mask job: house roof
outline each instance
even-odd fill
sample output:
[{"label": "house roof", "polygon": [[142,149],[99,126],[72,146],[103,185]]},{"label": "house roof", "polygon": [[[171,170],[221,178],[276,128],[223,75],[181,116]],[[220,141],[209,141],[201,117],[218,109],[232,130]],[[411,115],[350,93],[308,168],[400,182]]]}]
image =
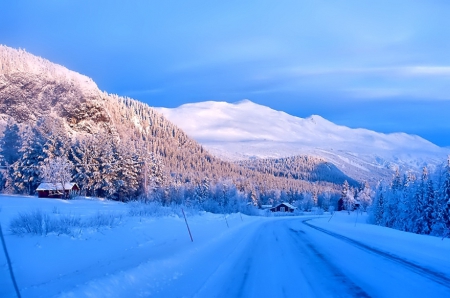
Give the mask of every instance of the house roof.
[{"label": "house roof", "polygon": [[274,207],[272,208],[276,208],[280,206],[280,205],[284,205],[291,209],[296,209],[298,208],[286,202],[283,202]]},{"label": "house roof", "polygon": [[[63,190],[62,185],[61,183],[42,183],[38,186],[37,191],[54,190]],[[68,182],[64,184],[64,188],[65,190],[69,190],[73,188],[73,187],[77,184],[72,182]]]}]

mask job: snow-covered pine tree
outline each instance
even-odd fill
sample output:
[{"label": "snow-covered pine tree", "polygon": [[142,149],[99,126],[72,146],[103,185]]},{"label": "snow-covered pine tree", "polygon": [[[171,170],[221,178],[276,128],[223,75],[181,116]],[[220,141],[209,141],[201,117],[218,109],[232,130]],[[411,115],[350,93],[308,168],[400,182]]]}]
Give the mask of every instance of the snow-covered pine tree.
[{"label": "snow-covered pine tree", "polygon": [[202,204],[209,199],[210,195],[210,181],[208,177],[204,177],[201,182],[202,183],[198,183],[195,192],[195,199],[200,205]]},{"label": "snow-covered pine tree", "polygon": [[409,201],[409,205],[410,213],[409,211],[410,226],[403,230],[409,231],[408,230],[421,235],[424,231],[424,220],[423,216],[424,212],[424,208],[426,208],[427,203],[426,192],[426,188],[428,177],[428,172],[425,166],[422,171],[422,175],[420,181],[417,183],[415,183],[415,191],[411,198],[413,199]]},{"label": "snow-covered pine tree", "polygon": [[349,183],[345,179],[343,186],[341,194],[341,197],[344,209],[348,211],[352,211],[354,207],[355,202],[353,190],[350,188]]},{"label": "snow-covered pine tree", "polygon": [[365,181],[362,190],[359,191],[357,195],[357,198],[360,204],[362,211],[367,211],[367,208],[372,204],[373,192],[373,191],[367,181]]},{"label": "snow-covered pine tree", "polygon": [[18,125],[13,121],[9,120],[5,128],[3,136],[0,140],[0,153],[2,156],[2,165],[11,165],[18,160],[20,156],[19,152],[21,145],[21,138]]},{"label": "snow-covered pine tree", "polygon": [[43,151],[45,156],[44,160],[50,159],[58,157],[68,156],[71,146],[71,141],[68,136],[61,119],[49,117],[47,118],[43,118],[38,121],[37,130],[38,128],[45,141]]},{"label": "snow-covered pine tree", "polygon": [[40,177],[39,167],[44,160],[45,156],[43,148],[45,140],[39,131],[35,128],[27,128],[24,133],[20,150],[19,151],[19,159],[10,167],[9,176],[11,177],[12,185],[16,192],[23,193],[33,194],[38,185],[39,185]]},{"label": "snow-covered pine tree", "polygon": [[256,191],[257,190],[252,190],[249,195],[251,201],[253,206],[258,207],[256,206],[260,206],[260,201],[258,197],[258,195]]},{"label": "snow-covered pine tree", "polygon": [[98,172],[94,172],[94,181],[95,179],[94,187],[97,191],[100,196],[111,197],[116,193],[116,186],[115,181],[118,181],[118,171],[119,171],[117,162],[118,158],[117,141],[114,136],[108,133],[98,134],[99,137],[98,142],[99,140],[98,146],[100,150],[96,157],[99,168]]},{"label": "snow-covered pine tree", "polygon": [[399,170],[397,169],[393,180],[390,187],[386,192],[384,198],[383,225],[393,228],[399,228],[397,227],[399,216],[398,218],[399,212],[399,205],[400,199],[403,195],[403,189],[404,185],[401,178]]},{"label": "snow-covered pine tree", "polygon": [[435,191],[433,182],[430,178],[427,183],[425,195],[425,199],[422,212],[423,223],[423,227],[422,229],[425,234],[429,234],[431,233],[434,220],[433,216],[434,210],[433,210],[435,199]]},{"label": "snow-covered pine tree", "polygon": [[137,196],[137,191],[139,187],[139,179],[143,165],[139,157],[132,144],[127,142],[128,143],[122,143],[118,145],[117,168],[118,171],[117,176],[118,180],[114,181],[115,185],[116,195],[115,193],[116,199],[124,201],[132,198]]},{"label": "snow-covered pine tree", "polygon": [[78,184],[80,188],[82,193],[87,196],[94,195],[94,172],[98,171],[99,166],[96,155],[100,152],[96,141],[94,136],[89,136],[82,139],[77,140],[73,146],[71,152],[71,157],[74,163],[74,181]]},{"label": "snow-covered pine tree", "polygon": [[433,226],[433,232],[437,232],[438,235],[442,235],[444,237],[450,237],[450,157],[449,155],[447,162],[444,173],[444,179],[439,195],[438,201],[435,212],[434,219],[435,217],[435,222]]},{"label": "snow-covered pine tree", "polygon": [[154,199],[158,200],[162,198],[154,197],[159,193],[158,190],[166,185],[167,178],[166,178],[164,166],[161,159],[157,157],[155,153],[149,151],[145,148],[141,148],[139,153],[140,159],[141,164],[142,162],[141,178],[143,189],[143,194],[146,199]]},{"label": "snow-covered pine tree", "polygon": [[375,200],[374,205],[372,210],[375,223],[375,224],[380,225],[384,225],[384,203],[385,205],[384,199],[384,195],[385,197],[383,186],[380,184],[378,187],[375,197]]}]

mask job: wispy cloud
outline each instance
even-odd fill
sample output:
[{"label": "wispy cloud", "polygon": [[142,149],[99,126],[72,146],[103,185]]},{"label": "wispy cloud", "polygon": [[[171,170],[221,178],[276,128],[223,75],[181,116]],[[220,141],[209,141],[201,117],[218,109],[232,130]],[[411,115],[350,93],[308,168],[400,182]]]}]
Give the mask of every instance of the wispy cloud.
[{"label": "wispy cloud", "polygon": [[131,96],[144,95],[146,95],[160,93],[164,92],[164,89],[160,88],[157,88],[153,89],[148,89],[130,90],[126,91],[123,93]]},{"label": "wispy cloud", "polygon": [[327,75],[372,75],[417,76],[450,76],[450,66],[397,66],[393,67],[360,67],[338,68],[304,68],[300,67],[286,68],[278,70],[279,75],[283,73],[288,75],[295,76],[295,75],[302,76]]},{"label": "wispy cloud", "polygon": [[450,66],[412,66],[408,67],[405,67],[402,69],[404,74],[406,75],[410,75],[431,76],[446,76],[450,77]]}]

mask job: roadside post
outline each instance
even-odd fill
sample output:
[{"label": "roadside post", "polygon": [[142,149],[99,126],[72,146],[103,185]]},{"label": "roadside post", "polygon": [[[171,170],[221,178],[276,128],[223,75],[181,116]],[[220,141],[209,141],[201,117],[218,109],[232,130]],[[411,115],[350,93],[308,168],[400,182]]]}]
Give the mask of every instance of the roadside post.
[{"label": "roadside post", "polygon": [[190,237],[192,243],[193,242],[193,238],[188,224],[185,213],[183,209],[184,208],[181,208],[185,221]]},{"label": "roadside post", "polygon": [[7,262],[11,278],[16,294],[18,298],[21,298],[20,292],[17,285],[15,277],[13,271],[9,255],[7,249],[3,234],[1,224],[0,225],[0,236],[3,248]]}]

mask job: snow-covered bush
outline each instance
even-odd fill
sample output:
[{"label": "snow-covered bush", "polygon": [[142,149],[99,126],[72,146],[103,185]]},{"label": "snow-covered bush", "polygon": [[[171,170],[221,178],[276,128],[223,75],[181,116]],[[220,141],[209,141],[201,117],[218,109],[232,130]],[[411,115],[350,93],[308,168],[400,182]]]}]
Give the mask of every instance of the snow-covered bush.
[{"label": "snow-covered bush", "polygon": [[38,209],[28,212],[20,213],[11,220],[9,227],[12,234],[17,235],[24,235],[28,234],[44,236],[50,234],[75,236],[85,230],[90,229],[95,229],[97,230],[104,227],[113,227],[120,222],[122,218],[121,214],[108,213],[108,214],[98,212],[98,213],[92,216],[82,219],[81,216],[71,215],[61,215],[58,213],[46,213]]},{"label": "snow-covered bush", "polygon": [[194,205],[189,206],[181,205],[173,203],[173,204],[167,206],[163,206],[161,202],[157,202],[134,201],[129,203],[129,208],[128,215],[136,217],[153,217],[174,216],[183,217],[182,209],[187,217],[199,214],[199,209]]},{"label": "snow-covered bush", "polygon": [[111,228],[115,226],[122,220],[122,216],[121,214],[109,213],[104,213],[98,212],[93,216],[89,217],[84,223],[84,226],[90,228],[94,228],[98,229],[103,227],[107,227]]},{"label": "snow-covered bush", "polygon": [[35,210],[30,212],[24,213],[19,213],[17,217],[13,218],[10,224],[10,229],[13,234],[19,235],[28,234],[41,235],[45,235],[48,233],[48,229],[54,225],[50,223],[51,220],[48,214],[44,213],[40,210]]},{"label": "snow-covered bush", "polygon": [[172,215],[176,213],[173,207],[164,206],[159,202],[150,202],[146,203],[142,202],[130,202],[129,205],[129,209],[128,214],[131,216],[147,217],[151,216],[156,217],[168,216]]},{"label": "snow-covered bush", "polygon": [[324,211],[322,208],[318,207],[312,207],[311,209],[311,213],[314,215],[323,215]]}]

